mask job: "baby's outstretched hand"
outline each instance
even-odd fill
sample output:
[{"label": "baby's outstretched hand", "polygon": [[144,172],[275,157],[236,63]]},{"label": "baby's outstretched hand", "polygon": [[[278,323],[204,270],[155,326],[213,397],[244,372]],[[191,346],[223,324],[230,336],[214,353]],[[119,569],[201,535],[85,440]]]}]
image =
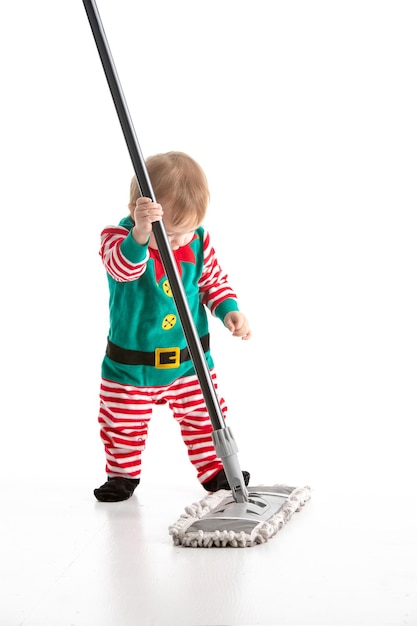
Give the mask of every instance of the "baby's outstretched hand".
[{"label": "baby's outstretched hand", "polygon": [[233,335],[233,336],[240,337],[244,340],[249,340],[252,334],[249,325],[249,323],[245,315],[239,311],[232,311],[227,313],[224,319],[224,324]]}]

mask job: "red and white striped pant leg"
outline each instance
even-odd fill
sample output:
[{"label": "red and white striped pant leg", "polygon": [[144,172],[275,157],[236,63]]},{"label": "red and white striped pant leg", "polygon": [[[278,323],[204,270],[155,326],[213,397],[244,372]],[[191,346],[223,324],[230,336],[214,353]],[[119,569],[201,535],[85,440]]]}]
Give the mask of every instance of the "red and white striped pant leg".
[{"label": "red and white striped pant leg", "polygon": [[[175,418],[180,424],[182,437],[188,450],[189,459],[196,469],[199,481],[203,483],[215,476],[223,467],[223,463],[216,453],[212,438],[213,427],[209,416],[200,385],[196,376],[191,376],[177,379],[169,388],[166,398]],[[224,399],[218,395],[220,407],[225,418],[226,417],[227,407]],[[212,370],[211,374],[217,394],[216,375]]]},{"label": "red and white striped pant leg", "polygon": [[148,426],[152,413],[152,394],[148,389],[124,385],[102,379],[100,391],[100,407],[98,420],[100,425],[100,433],[105,449],[107,475],[111,477],[119,476],[124,477],[138,478],[141,473],[141,454],[145,448],[148,431]]}]

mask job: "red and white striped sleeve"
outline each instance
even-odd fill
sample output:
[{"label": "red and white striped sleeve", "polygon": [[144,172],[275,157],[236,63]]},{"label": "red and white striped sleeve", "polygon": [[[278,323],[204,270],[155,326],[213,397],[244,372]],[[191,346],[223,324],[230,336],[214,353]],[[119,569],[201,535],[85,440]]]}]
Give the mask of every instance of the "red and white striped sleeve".
[{"label": "red and white striped sleeve", "polygon": [[209,234],[205,230],[203,246],[204,258],[203,271],[199,281],[199,285],[202,301],[213,314],[219,305],[224,304],[220,309],[222,310],[222,315],[229,310],[237,310],[237,296],[228,281],[228,277],[219,264],[214,248],[211,244]]},{"label": "red and white striped sleeve", "polygon": [[111,226],[104,229],[101,234],[101,240],[100,255],[106,270],[115,281],[122,282],[126,282],[133,281],[140,277],[145,271],[149,255],[148,249],[143,247],[143,251],[140,256],[146,255],[139,260],[131,261],[122,251],[122,244],[125,243],[126,253],[132,249],[132,241],[129,246],[128,236],[130,231],[123,227],[119,226]]}]

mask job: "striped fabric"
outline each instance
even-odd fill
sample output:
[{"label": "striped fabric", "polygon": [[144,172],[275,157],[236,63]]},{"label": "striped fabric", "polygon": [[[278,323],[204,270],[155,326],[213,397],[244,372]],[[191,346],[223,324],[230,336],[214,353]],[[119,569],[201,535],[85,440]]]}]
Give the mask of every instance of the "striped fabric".
[{"label": "striped fabric", "polygon": [[217,256],[210,242],[209,232],[205,231],[204,236],[203,252],[204,256],[204,265],[202,274],[199,280],[199,289],[201,296],[202,303],[213,313],[218,305],[228,299],[236,300],[237,296],[229,284],[227,275],[218,263]]},{"label": "striped fabric", "polygon": [[119,227],[108,227],[103,230],[101,234],[101,253],[102,259],[107,271],[113,279],[120,282],[136,280],[146,271],[146,264],[149,258],[149,253],[147,250],[145,259],[139,264],[130,262],[122,253],[120,248],[121,244],[125,239],[129,232],[126,228],[118,226]]},{"label": "striped fabric", "polygon": [[[148,434],[148,427],[154,404],[167,403],[180,426],[182,437],[188,451],[189,458],[196,470],[198,480],[203,483],[211,479],[224,466],[216,454],[211,435],[213,430],[198,380],[195,375],[178,379],[171,384],[163,387],[135,387],[101,379],[99,420],[101,436],[105,448],[107,476],[117,476],[137,478],[141,475],[141,455],[145,447]],[[219,402],[222,413],[226,417],[227,407],[223,398],[219,396]],[[211,371],[212,379],[217,393],[216,373]]]}]

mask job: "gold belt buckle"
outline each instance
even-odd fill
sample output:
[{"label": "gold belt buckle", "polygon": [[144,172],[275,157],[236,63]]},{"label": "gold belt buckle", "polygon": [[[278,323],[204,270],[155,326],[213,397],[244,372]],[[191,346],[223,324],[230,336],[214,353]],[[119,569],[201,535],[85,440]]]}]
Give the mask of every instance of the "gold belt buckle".
[{"label": "gold belt buckle", "polygon": [[[155,367],[159,369],[178,368],[180,365],[180,347],[173,347],[171,348],[155,348]],[[166,362],[161,362],[161,354],[170,354]]]}]

